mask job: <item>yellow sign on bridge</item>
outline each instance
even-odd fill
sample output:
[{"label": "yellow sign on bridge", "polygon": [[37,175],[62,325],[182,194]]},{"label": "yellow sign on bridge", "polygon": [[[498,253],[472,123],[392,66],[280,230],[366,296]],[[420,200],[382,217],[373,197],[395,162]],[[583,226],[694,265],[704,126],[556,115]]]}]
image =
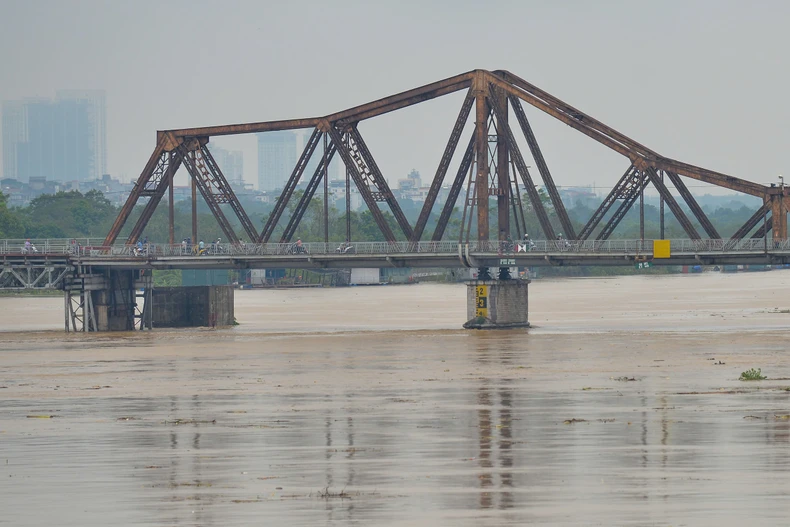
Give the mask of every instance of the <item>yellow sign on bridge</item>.
[{"label": "yellow sign on bridge", "polygon": [[670,245],[670,240],[653,240],[653,259],[663,259],[670,258],[671,254]]}]

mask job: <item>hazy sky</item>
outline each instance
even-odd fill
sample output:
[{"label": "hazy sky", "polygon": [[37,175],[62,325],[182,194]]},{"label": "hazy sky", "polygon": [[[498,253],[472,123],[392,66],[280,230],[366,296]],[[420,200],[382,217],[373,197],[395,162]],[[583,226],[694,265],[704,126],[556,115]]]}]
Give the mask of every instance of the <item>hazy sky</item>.
[{"label": "hazy sky", "polygon": [[[558,1],[264,1],[164,1],[0,0],[0,100],[53,95],[57,89],[106,89],[108,105],[108,169],[113,175],[135,180],[154,146],[156,129],[162,129],[323,115],[472,69],[507,69],[664,155],[762,183],[777,181],[778,174],[789,174],[787,154],[790,137],[790,34],[790,1]],[[415,167],[427,180],[432,176],[463,97],[459,94],[360,124],[361,130],[385,175],[393,182]],[[526,108],[548,164],[559,185],[612,185],[628,166],[628,161],[532,108]],[[217,145],[245,151],[245,180],[257,181],[255,137],[216,138]]]}]

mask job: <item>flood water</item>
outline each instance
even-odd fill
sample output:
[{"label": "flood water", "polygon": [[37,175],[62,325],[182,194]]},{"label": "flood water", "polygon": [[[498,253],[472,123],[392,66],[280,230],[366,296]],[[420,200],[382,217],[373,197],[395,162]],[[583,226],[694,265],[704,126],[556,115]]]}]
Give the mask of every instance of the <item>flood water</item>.
[{"label": "flood water", "polygon": [[[535,281],[530,287],[531,329],[481,332],[462,331],[466,310],[465,285],[424,285],[236,292],[237,327],[90,335],[63,333],[62,298],[0,298],[0,525],[217,525],[468,525],[788,525],[790,512],[790,370],[787,359],[790,322],[790,270],[755,274],[659,276]],[[768,380],[742,383],[739,372],[759,367]]]}]

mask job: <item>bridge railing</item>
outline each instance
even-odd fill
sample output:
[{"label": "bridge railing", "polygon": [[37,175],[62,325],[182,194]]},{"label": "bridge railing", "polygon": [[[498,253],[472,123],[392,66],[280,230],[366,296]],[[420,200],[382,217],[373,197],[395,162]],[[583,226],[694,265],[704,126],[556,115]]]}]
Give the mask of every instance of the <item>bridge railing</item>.
[{"label": "bridge railing", "polygon": [[[203,248],[197,245],[191,247],[184,244],[169,245],[163,244],[149,244],[141,249],[126,245],[117,245],[110,248],[92,247],[90,253],[95,256],[105,255],[120,256],[254,256],[388,254],[458,254],[459,250],[471,253],[492,253],[508,255],[530,252],[550,254],[565,253],[614,254],[632,255],[637,254],[653,254],[653,240],[626,240],[617,239],[580,241],[566,240],[539,240],[514,242],[486,241],[472,241],[460,245],[455,241],[427,242],[354,242],[347,244],[312,242],[299,244],[295,243],[239,244],[204,244]],[[761,239],[721,240],[706,239],[700,240],[678,239],[670,241],[672,252],[689,253],[720,252],[762,252],[767,248],[773,250],[790,250],[790,244],[787,240],[767,242]]]},{"label": "bridge railing", "polygon": [[54,255],[64,255],[89,254],[90,248],[99,246],[103,243],[103,239],[93,238],[26,238],[24,239],[6,239],[0,240],[0,254],[7,255],[20,255],[31,254]]},{"label": "bridge railing", "polygon": [[[71,239],[30,239],[30,246],[26,245],[27,239],[14,239],[0,240],[0,254],[5,255],[67,255],[87,257],[126,257],[253,256],[391,254],[456,254],[460,252],[516,255],[525,253],[554,254],[561,253],[651,255],[653,250],[653,240],[588,240],[582,241],[566,240],[472,241],[460,244],[455,241],[429,242],[352,242],[348,244],[315,242],[303,243],[274,243],[204,244],[203,248],[181,244],[170,245],[166,244],[124,245],[102,246],[103,240],[88,238]],[[681,239],[669,240],[672,253],[693,253],[762,252],[766,250],[790,250],[790,240],[747,239],[738,240],[704,239],[699,240]]]}]

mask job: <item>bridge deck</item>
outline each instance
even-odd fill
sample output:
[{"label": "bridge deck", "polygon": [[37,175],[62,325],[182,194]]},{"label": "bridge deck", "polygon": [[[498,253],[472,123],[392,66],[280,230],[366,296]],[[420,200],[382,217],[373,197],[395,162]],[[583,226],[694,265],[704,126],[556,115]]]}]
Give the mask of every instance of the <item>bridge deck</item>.
[{"label": "bridge deck", "polygon": [[559,241],[538,240],[531,243],[481,242],[466,243],[448,242],[366,242],[352,243],[345,253],[337,243],[273,244],[207,244],[205,248],[151,244],[141,249],[127,245],[106,246],[86,244],[73,244],[66,240],[50,240],[33,242],[34,249],[26,249],[17,241],[0,241],[0,256],[5,266],[38,264],[66,260],[72,265],[134,269],[235,269],[277,268],[439,267],[558,266],[622,266],[648,260],[657,265],[790,264],[790,246],[787,241],[771,242],[762,239],[730,240],[709,240],[671,240],[670,258],[653,259],[653,240]]}]

